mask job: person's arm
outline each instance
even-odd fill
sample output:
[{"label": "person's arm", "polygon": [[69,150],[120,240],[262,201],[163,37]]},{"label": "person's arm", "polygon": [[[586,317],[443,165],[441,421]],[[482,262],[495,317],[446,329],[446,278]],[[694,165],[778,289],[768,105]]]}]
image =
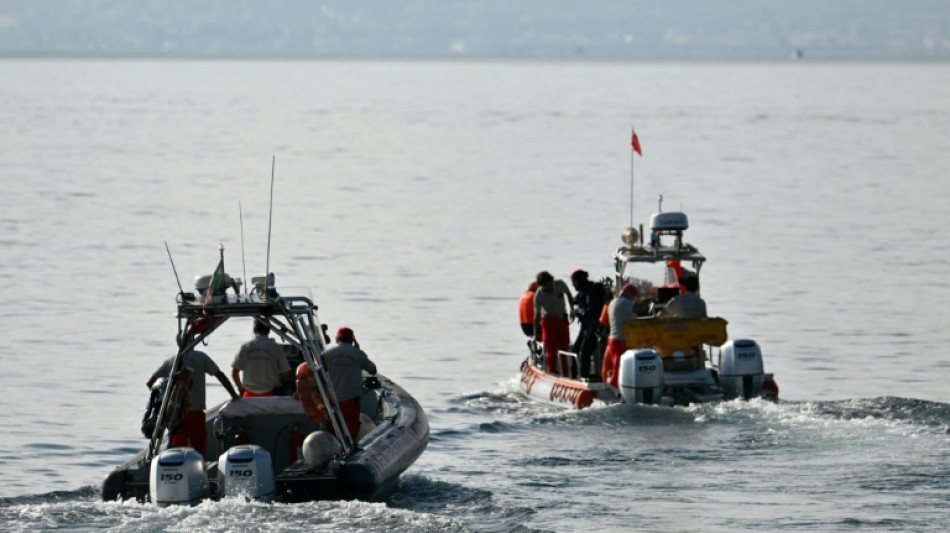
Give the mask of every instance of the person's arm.
[{"label": "person's arm", "polygon": [[377,372],[377,368],[375,364],[371,361],[365,353],[363,355],[363,360],[361,364],[362,369],[371,375],[375,375]]},{"label": "person's arm", "polygon": [[282,385],[283,386],[288,385],[291,383],[292,379],[292,371],[288,370],[281,373]]},{"label": "person's arm", "polygon": [[560,288],[565,295],[568,301],[568,306],[569,314],[573,309],[575,302],[569,287],[568,287],[567,283],[562,280],[558,280],[557,283]]},{"label": "person's arm", "polygon": [[154,386],[155,382],[160,378],[167,378],[171,368],[171,361],[166,360],[152,375],[146,383],[146,386],[150,389]]},{"label": "person's arm", "polygon": [[239,395],[243,395],[245,389],[242,384],[240,377],[240,370],[236,369],[232,369],[232,378],[239,394]]},{"label": "person's arm", "polygon": [[225,374],[219,370],[213,375],[221,382],[221,383],[231,396],[232,400],[236,400],[240,398],[240,396],[235,390]]}]

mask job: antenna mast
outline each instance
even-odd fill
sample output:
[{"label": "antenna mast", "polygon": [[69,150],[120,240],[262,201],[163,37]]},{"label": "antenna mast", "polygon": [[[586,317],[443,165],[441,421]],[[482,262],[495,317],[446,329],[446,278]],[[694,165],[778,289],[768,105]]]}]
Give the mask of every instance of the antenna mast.
[{"label": "antenna mast", "polygon": [[245,282],[244,283],[245,292],[245,296],[247,296],[247,285],[248,279],[246,273],[245,246],[244,240],[243,219],[243,215],[241,203],[239,200],[239,214],[241,234],[242,263],[243,274]]},{"label": "antenna mast", "polygon": [[269,217],[268,228],[267,251],[266,258],[265,279],[269,280],[270,272],[269,264],[270,256],[272,222],[273,204],[273,198],[274,180],[276,160],[276,156],[272,156],[272,171],[270,193],[270,198]]},{"label": "antenna mast", "polygon": [[169,246],[168,247],[167,241],[164,241],[169,258],[180,292],[180,294],[184,294],[177,271],[177,270],[173,261]]}]

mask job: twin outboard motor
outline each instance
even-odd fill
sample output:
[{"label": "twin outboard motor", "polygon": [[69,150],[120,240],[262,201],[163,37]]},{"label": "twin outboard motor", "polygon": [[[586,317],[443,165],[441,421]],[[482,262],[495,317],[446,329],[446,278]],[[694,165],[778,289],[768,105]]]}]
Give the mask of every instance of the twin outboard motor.
[{"label": "twin outboard motor", "polygon": [[222,497],[243,497],[267,501],[271,500],[275,497],[276,488],[271,456],[265,449],[257,445],[250,444],[236,445],[229,449],[219,457],[218,466],[218,477],[219,481],[218,494]]},{"label": "twin outboard motor", "polygon": [[742,339],[728,342],[722,346],[720,354],[719,371],[720,382],[726,399],[742,398],[747,400],[759,395],[762,391],[764,376],[763,360],[761,350],[754,340]]},{"label": "twin outboard motor", "polygon": [[209,495],[210,488],[207,474],[205,470],[203,456],[192,448],[169,448],[152,460],[150,475],[150,500],[157,505],[163,506],[175,504],[194,504]]},{"label": "twin outboard motor", "polygon": [[627,403],[655,404],[660,401],[664,383],[662,360],[654,350],[639,350],[635,352],[628,351],[621,356],[619,380],[622,398]]}]

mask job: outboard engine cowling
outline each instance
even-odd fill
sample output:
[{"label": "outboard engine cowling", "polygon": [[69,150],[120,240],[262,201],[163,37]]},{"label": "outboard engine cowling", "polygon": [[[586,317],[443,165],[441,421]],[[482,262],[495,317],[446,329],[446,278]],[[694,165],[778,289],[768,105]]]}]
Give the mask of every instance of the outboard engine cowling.
[{"label": "outboard engine cowling", "polygon": [[741,339],[728,342],[722,346],[720,354],[719,373],[720,383],[724,391],[724,396],[729,399],[737,398],[750,399],[760,394],[762,390],[764,374],[764,368],[761,350],[755,341],[747,339]]},{"label": "outboard engine cowling", "polygon": [[263,448],[257,445],[245,444],[232,447],[220,456],[218,462],[219,496],[224,497],[244,497],[267,501],[273,499],[276,489],[271,455]]},{"label": "outboard engine cowling", "polygon": [[653,404],[659,402],[662,392],[664,383],[663,374],[663,363],[658,354],[652,350],[639,350],[632,353],[628,351],[621,356],[619,382],[621,389],[621,394],[624,402],[629,403]]},{"label": "outboard engine cowling", "polygon": [[150,497],[152,502],[162,506],[176,504],[193,504],[208,496],[209,492],[209,484],[203,458],[195,449],[187,448],[169,448],[152,460],[150,472]]}]

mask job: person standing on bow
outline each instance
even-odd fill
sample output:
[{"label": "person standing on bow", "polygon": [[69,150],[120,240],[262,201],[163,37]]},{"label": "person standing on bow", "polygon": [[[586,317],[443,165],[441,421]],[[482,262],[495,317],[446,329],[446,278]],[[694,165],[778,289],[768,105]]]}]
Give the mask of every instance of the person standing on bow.
[{"label": "person standing on bow", "polygon": [[239,391],[245,398],[273,396],[276,389],[291,381],[291,370],[284,351],[273,339],[269,337],[270,327],[260,319],[256,319],[253,328],[255,335],[254,339],[243,344],[236,355],[232,364],[232,377]]},{"label": "person standing on bow", "polygon": [[578,358],[578,378],[588,379],[592,378],[592,370],[600,367],[600,361],[594,361],[598,343],[598,336],[602,328],[599,322],[599,318],[606,302],[606,290],[601,283],[590,281],[588,272],[577,268],[571,275],[572,284],[576,292],[574,297],[576,314],[580,329],[572,349]]},{"label": "person standing on bow", "polygon": [[527,337],[532,337],[534,330],[534,296],[538,286],[537,282],[532,282],[529,287],[522,295],[519,301],[519,317],[522,330]]},{"label": "person standing on bow", "polygon": [[[537,274],[537,281],[539,288],[534,295],[534,340],[539,343],[543,337],[546,371],[552,374],[570,374],[570,367],[567,356],[559,356],[559,351],[565,351],[569,349],[570,343],[568,308],[573,308],[574,300],[564,280],[555,280],[549,272],[543,271]],[[568,302],[565,306],[565,297]]]},{"label": "person standing on bow", "polygon": [[[213,360],[204,352],[192,349],[187,353],[183,367],[191,370],[192,378],[189,394],[188,408],[179,426],[170,436],[170,447],[181,447],[190,446],[204,456],[207,449],[207,429],[205,417],[206,399],[206,388],[205,375],[215,376],[228,392],[234,401],[240,398],[225,374],[219,368]],[[174,363],[175,356],[171,356],[155,371],[146,383],[150,390],[159,378],[168,378]],[[193,337],[187,336],[184,343],[190,342]]]},{"label": "person standing on bow", "polygon": [[369,375],[374,375],[378,372],[376,366],[360,348],[352,329],[345,327],[341,327],[336,334],[337,345],[327,350],[323,355],[323,361],[330,379],[333,385],[339,407],[353,442],[357,442],[361,425],[360,418],[360,400],[362,395],[363,373],[364,369]]},{"label": "person standing on bow", "polygon": [[638,291],[634,285],[626,284],[622,288],[619,296],[615,297],[608,306],[609,332],[607,348],[605,352],[601,375],[603,382],[609,382],[613,387],[618,387],[619,375],[619,362],[621,355],[627,351],[626,338],[623,327],[627,322],[636,321],[635,304],[639,296]]}]

